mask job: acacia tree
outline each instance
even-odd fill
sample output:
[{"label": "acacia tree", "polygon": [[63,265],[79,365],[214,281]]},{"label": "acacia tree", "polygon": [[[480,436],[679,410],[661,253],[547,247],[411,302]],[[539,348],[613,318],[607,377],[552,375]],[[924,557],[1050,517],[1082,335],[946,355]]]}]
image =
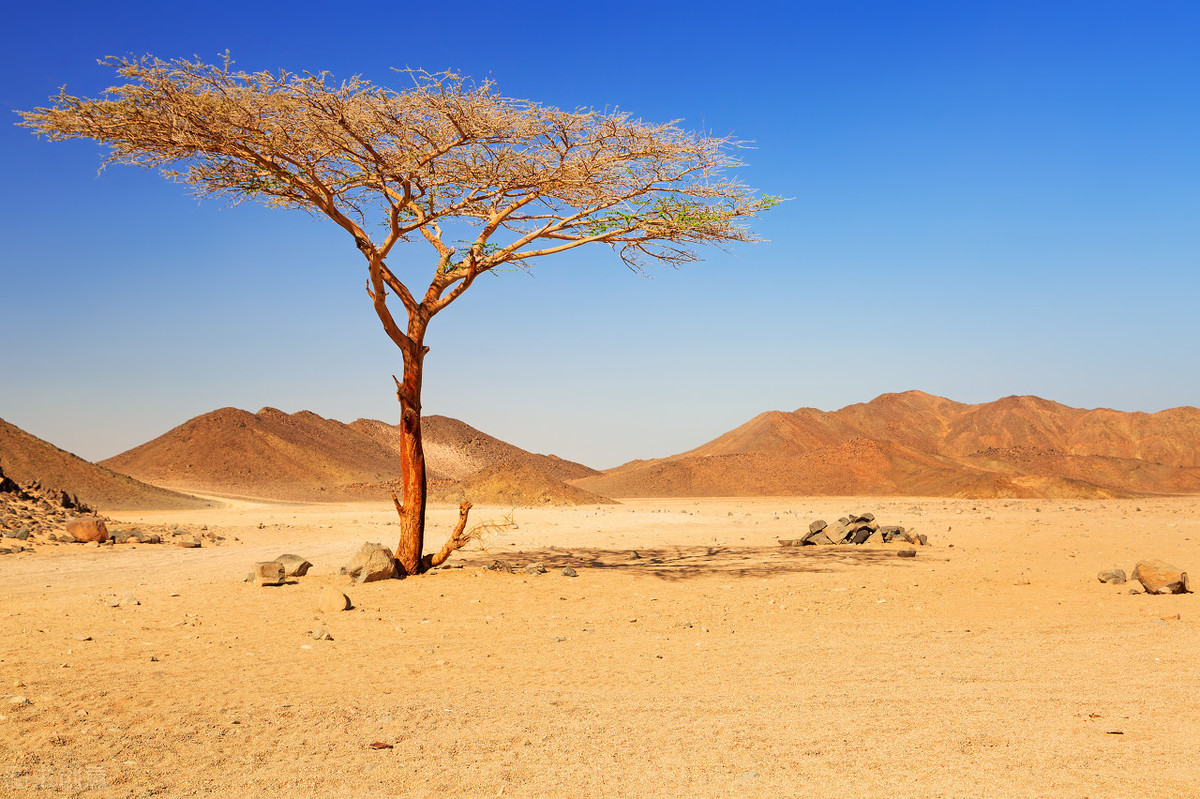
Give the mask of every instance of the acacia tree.
[{"label": "acacia tree", "polygon": [[[326,216],[348,233],[366,261],[366,290],[384,330],[403,355],[403,378],[393,377],[400,406],[402,501],[394,495],[402,531],[394,557],[408,575],[440,564],[468,540],[466,501],[450,539],[438,553],[423,556],[427,478],[421,436],[422,371],[429,321],[471,287],[480,275],[595,243],[608,243],[628,266],[639,271],[647,260],[677,264],[697,259],[692,246],[754,240],[743,221],[778,202],[778,198],[759,196],[725,172],[740,163],[730,153],[737,142],[683,131],[673,123],[652,125],[619,112],[567,111],[497,95],[491,82],[473,84],[457,74],[405,71],[412,85],[398,92],[355,78],[337,84],[328,73],[235,72],[227,55],[220,64],[148,57],[103,59],[126,82],[91,100],[59,92],[52,107],[21,113],[24,125],[49,140],[93,139],[110,147],[106,162],[158,169],[202,195],[237,203],[249,200]],[[417,259],[392,256],[398,244],[423,240],[433,249],[432,257]]]}]

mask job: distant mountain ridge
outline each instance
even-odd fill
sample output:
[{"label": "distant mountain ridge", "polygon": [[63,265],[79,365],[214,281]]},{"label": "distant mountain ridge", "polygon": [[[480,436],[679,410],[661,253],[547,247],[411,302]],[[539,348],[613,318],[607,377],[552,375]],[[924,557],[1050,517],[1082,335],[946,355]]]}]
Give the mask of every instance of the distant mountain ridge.
[{"label": "distant mountain ridge", "polygon": [[866,494],[992,497],[1053,496],[1087,497],[1200,493],[1200,409],[1185,406],[1152,414],[1076,409],[1033,396],[1015,396],[971,406],[917,391],[885,395],[829,413],[806,407],[793,412],[769,411],[694,449],[667,458],[631,462],[596,476],[574,480],[573,485],[610,496],[725,496],[807,494]]},{"label": "distant mountain ridge", "polygon": [[84,460],[0,419],[0,469],[19,484],[28,485],[38,481],[44,488],[67,492],[85,504],[102,512],[117,510],[182,509],[211,507],[213,503],[202,499],[151,485]]},{"label": "distant mountain ridge", "polygon": [[[228,407],[195,417],[156,438],[100,463],[155,485],[200,493],[288,501],[330,501],[387,498],[401,476],[398,429],[378,420],[359,419],[349,425],[305,410],[291,414],[269,407],[254,413]],[[459,493],[457,485],[490,467],[507,464],[511,485],[504,487],[490,483],[492,496],[524,497],[538,504],[568,504],[609,501],[565,484],[564,480],[600,474],[585,466],[552,456],[529,453],[449,417],[431,416],[422,419],[431,500],[442,501]]]}]

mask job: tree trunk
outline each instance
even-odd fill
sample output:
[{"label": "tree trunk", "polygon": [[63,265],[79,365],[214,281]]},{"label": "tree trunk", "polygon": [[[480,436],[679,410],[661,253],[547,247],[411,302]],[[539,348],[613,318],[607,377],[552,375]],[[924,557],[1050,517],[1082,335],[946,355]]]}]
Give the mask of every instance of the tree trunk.
[{"label": "tree trunk", "polygon": [[401,457],[403,500],[399,510],[401,533],[394,557],[407,575],[418,575],[422,570],[427,492],[426,468],[422,445],[421,416],[421,385],[424,350],[420,337],[416,337],[416,354],[405,353],[404,381],[397,381],[397,395],[401,408]]}]

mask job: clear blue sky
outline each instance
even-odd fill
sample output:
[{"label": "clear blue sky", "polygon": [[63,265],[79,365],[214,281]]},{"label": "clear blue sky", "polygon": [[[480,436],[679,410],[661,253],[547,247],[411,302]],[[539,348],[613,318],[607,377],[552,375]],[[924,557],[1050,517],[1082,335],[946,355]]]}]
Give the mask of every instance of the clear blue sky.
[{"label": "clear blue sky", "polygon": [[[754,141],[739,176],[764,192],[794,198],[756,225],[768,242],[710,254],[705,262],[635,277],[604,247],[480,282],[430,326],[424,410],[454,416],[515,444],[601,466],[689,449],[767,409],[833,408],[912,387],[971,403],[1030,393],[1075,406],[1151,411],[1200,403],[1200,4],[1193,2],[1037,2],[543,3],[425,5],[363,2],[347,6],[303,1],[283,4],[22,3],[5,12],[3,108],[32,109],[65,84],[75,94],[94,95],[116,80],[94,60],[115,53],[216,57],[228,48],[242,69],[328,70],[390,84],[395,66],[494,77],[501,93],[568,108],[618,106],[649,121],[673,121]],[[340,230],[302,215],[198,202],[155,174],[117,167],[97,176],[102,150],[92,143],[48,144],[7,123],[0,139],[0,417],[91,460],[111,456],[215,407],[306,409],[338,419],[397,418],[391,377],[400,361],[367,304],[362,259]]]}]

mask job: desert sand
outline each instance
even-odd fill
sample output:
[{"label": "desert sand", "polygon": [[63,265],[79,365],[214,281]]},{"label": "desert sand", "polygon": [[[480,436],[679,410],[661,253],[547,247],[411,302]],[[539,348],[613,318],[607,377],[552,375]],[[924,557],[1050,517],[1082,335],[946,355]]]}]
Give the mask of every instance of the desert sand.
[{"label": "desert sand", "polygon": [[[1200,666],[1196,659],[1197,595],[1152,596],[1096,581],[1097,571],[1154,557],[1200,572],[1200,499],[976,500],[775,497],[762,499],[634,499],[619,505],[515,510],[516,527],[454,557],[447,568],[422,577],[357,585],[337,573],[364,541],[396,544],[395,515],[383,504],[310,505],[233,502],[220,509],[109,512],[115,525],[204,525],[228,538],[223,546],[62,545],[6,556],[0,566],[0,686],[0,794],[8,796],[682,796],[1161,797],[1193,795],[1200,777]],[[907,560],[891,546],[781,548],[774,542],[853,510],[927,533],[931,543]],[[253,564],[290,551],[315,564],[307,575],[275,588],[241,581]],[[318,594],[329,584],[351,597],[354,610],[318,613]],[[438,546],[456,515],[450,506],[432,510],[428,547]],[[487,570],[492,562],[546,564],[546,574]],[[509,509],[477,507],[473,519],[498,518]],[[312,638],[320,624],[334,640]]]}]

